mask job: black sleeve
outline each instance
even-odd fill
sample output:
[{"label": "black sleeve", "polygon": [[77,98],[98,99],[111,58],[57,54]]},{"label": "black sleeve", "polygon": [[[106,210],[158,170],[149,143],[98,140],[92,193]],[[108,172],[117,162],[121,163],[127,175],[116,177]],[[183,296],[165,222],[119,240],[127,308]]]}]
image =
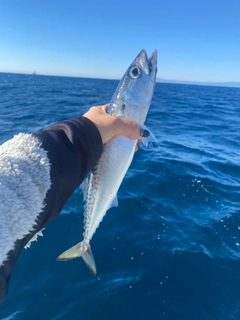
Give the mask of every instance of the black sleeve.
[{"label": "black sleeve", "polygon": [[87,174],[93,167],[100,157],[102,150],[102,142],[100,134],[94,124],[86,118],[82,117],[76,117],[76,118],[55,124],[38,133],[34,134],[42,147],[47,151],[51,166],[51,187],[46,197],[46,205],[44,210],[39,217],[39,224],[37,231],[41,230],[43,228],[58,215],[61,210],[74,191],[84,179]]},{"label": "black sleeve", "polygon": [[47,152],[51,167],[50,172],[51,186],[47,193],[45,200],[45,206],[43,211],[39,214],[36,225],[34,227],[34,231],[29,234],[22,239],[16,241],[14,249],[9,252],[8,259],[0,268],[0,302],[6,298],[8,284],[13,268],[17,261],[19,255],[25,246],[32,237],[49,223],[56,218],[63,207],[74,191],[84,179],[87,174],[94,166],[100,157],[102,150],[102,141],[99,132],[93,123],[85,117],[77,117],[72,119],[54,124],[43,130],[32,135],[38,140],[38,142]]}]

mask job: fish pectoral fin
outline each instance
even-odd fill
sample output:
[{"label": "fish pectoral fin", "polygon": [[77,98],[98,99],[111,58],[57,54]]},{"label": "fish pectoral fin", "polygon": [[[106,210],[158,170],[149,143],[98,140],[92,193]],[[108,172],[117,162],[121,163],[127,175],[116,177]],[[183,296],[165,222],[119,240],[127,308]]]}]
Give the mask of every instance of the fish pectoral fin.
[{"label": "fish pectoral fin", "polygon": [[92,273],[96,276],[97,270],[96,272],[96,267],[93,255],[92,254],[91,248],[89,244],[85,244],[84,242],[81,242],[76,245],[65,251],[60,255],[57,258],[58,261],[65,261],[80,257],[82,257],[85,263]]}]

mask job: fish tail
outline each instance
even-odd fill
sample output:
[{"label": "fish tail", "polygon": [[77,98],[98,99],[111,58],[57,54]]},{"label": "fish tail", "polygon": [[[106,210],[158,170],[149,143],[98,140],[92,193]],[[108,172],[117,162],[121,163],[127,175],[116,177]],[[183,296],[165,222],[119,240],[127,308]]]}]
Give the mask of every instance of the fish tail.
[{"label": "fish tail", "polygon": [[83,241],[65,251],[60,255],[57,258],[58,261],[63,261],[70,260],[75,258],[82,257],[85,263],[92,273],[96,276],[97,270],[96,272],[96,267],[93,255],[91,249],[90,244],[87,244]]}]

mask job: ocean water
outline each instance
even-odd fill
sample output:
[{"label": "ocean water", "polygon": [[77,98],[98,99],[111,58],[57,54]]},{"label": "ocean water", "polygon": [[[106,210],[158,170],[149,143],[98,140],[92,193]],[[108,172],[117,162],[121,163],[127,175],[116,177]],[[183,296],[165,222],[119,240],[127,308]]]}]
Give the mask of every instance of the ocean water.
[{"label": "ocean water", "polygon": [[[0,320],[7,320],[49,320],[65,319],[144,320],[154,319],[177,320],[231,320],[240,319],[240,127],[240,88],[231,88],[167,84],[157,83],[149,113],[147,125],[158,139],[158,144],[147,150],[142,149],[136,153],[132,164],[119,190],[119,206],[109,210],[93,238],[91,244],[98,271],[97,278],[91,274],[81,259],[64,262],[56,262],[56,257],[63,251],[81,240],[83,229],[83,210],[81,189],[77,189],[58,218],[45,229],[41,238],[21,254],[11,278],[8,296],[0,306]],[[27,75],[0,74],[0,144],[19,132],[34,132],[52,123],[82,114],[92,106],[108,103],[119,81]]]}]

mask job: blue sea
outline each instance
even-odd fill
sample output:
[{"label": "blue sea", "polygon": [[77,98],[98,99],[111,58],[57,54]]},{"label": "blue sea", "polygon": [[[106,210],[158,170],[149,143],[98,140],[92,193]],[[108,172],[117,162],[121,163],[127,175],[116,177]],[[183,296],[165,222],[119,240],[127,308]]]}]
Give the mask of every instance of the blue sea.
[{"label": "blue sea", "polygon": [[[240,88],[234,88],[157,83],[148,118],[147,125],[157,138],[159,143],[146,150],[142,149],[137,152],[119,191],[119,206],[108,211],[93,238],[91,244],[98,271],[96,278],[91,274],[81,259],[64,262],[55,261],[58,255],[82,239],[83,225],[83,202],[81,190],[77,189],[56,220],[43,231],[43,236],[22,253],[12,275],[7,298],[0,306],[0,320],[55,320],[59,319],[74,320],[147,320],[152,319],[175,320],[240,320]],[[119,81],[76,78],[6,74],[0,76],[0,144],[20,132],[35,132],[55,122],[64,120],[82,114],[92,106],[108,103]]]}]

